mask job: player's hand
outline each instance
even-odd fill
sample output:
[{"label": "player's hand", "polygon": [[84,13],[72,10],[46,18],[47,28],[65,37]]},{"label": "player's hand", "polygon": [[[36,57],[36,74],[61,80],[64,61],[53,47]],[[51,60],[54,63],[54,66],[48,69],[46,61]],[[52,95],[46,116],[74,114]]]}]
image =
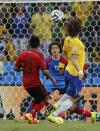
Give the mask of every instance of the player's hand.
[{"label": "player's hand", "polygon": [[54,85],[56,85],[56,81],[54,77],[51,78],[53,79],[51,79]]},{"label": "player's hand", "polygon": [[81,70],[77,73],[79,73],[79,79],[83,80],[84,78],[84,74],[82,70]]}]

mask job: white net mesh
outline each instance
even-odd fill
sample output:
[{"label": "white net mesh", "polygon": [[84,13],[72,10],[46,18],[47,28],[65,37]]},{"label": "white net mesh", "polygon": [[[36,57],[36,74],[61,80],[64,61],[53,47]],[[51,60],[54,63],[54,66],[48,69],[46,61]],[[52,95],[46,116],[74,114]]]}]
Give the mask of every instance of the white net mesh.
[{"label": "white net mesh", "polygon": [[[4,3],[0,3],[0,62],[0,95],[2,99],[2,103],[0,108],[3,107],[5,111],[6,115],[10,110],[11,109],[13,109],[13,113],[17,116],[19,116],[20,112],[26,112],[28,107],[31,100],[31,98],[29,97],[23,100],[27,94],[21,86],[22,84],[22,73],[16,73],[13,68],[16,56],[21,52],[26,49],[28,49],[27,42],[28,44],[28,40],[33,33],[39,36],[41,40],[41,46],[40,48],[46,57],[48,55],[48,51],[47,49],[52,40],[63,42],[66,34],[64,28],[59,23],[55,23],[51,20],[51,16],[50,13],[55,9],[59,9],[63,11],[64,15],[65,19],[66,18],[71,15],[73,16],[77,15],[81,18],[84,24],[84,28],[80,35],[81,40],[85,43],[87,55],[88,73],[87,77],[84,83],[85,88],[83,90],[83,94],[82,101],[84,102],[85,101],[86,108],[89,109],[93,110],[100,111],[100,2],[98,1],[86,1],[74,2],[69,0],[68,2],[55,1],[49,2],[45,1],[41,5],[41,3],[37,1],[33,3],[31,0],[29,4],[26,0],[26,3],[20,3],[18,0],[17,3],[7,3],[7,0],[2,2],[6,2]],[[41,15],[41,12],[43,12],[43,15]],[[52,27],[53,24],[53,29]]]}]

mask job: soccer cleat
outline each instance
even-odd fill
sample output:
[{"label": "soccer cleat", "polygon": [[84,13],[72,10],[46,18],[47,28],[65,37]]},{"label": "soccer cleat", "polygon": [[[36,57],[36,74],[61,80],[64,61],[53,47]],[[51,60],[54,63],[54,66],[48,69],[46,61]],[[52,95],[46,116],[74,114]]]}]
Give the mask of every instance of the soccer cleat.
[{"label": "soccer cleat", "polygon": [[48,121],[58,124],[63,124],[64,122],[64,121],[61,117],[57,117],[51,114],[48,116]]},{"label": "soccer cleat", "polygon": [[96,112],[91,112],[91,122],[94,123],[96,122]]},{"label": "soccer cleat", "polygon": [[59,108],[59,105],[57,103],[53,105],[48,109],[47,108],[46,115],[47,116],[48,116],[54,111]]},{"label": "soccer cleat", "polygon": [[38,118],[34,118],[34,124],[38,124],[39,122],[40,121],[36,119]]},{"label": "soccer cleat", "polygon": [[29,124],[34,124],[34,120],[31,113],[27,113],[25,116],[28,121]]},{"label": "soccer cleat", "polygon": [[38,118],[33,118],[31,113],[28,113],[24,116],[26,116],[26,120],[27,119],[29,124],[38,124],[39,122],[40,121],[36,119]]}]

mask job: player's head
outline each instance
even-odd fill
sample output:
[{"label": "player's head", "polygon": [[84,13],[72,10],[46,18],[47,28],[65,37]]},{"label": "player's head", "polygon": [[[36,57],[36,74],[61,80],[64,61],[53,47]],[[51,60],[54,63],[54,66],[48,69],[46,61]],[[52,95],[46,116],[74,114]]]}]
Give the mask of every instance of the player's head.
[{"label": "player's head", "polygon": [[57,52],[60,53],[62,52],[62,47],[61,43],[57,42],[52,42],[49,46],[48,50],[51,56],[52,55],[54,55],[52,54]]},{"label": "player's head", "polygon": [[83,24],[80,18],[76,17],[71,17],[67,19],[67,31],[69,36],[74,37],[78,35],[82,29],[83,28]]},{"label": "player's head", "polygon": [[29,41],[29,46],[32,48],[38,48],[40,45],[40,40],[38,36],[34,35],[32,35]]}]

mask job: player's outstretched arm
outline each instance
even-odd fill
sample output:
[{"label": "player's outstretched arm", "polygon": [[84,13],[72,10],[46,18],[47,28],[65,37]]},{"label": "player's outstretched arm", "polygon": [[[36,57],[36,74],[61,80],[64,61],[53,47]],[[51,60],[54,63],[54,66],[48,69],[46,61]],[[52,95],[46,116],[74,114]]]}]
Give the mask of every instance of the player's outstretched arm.
[{"label": "player's outstretched arm", "polygon": [[51,79],[51,80],[55,86],[56,82],[55,78],[51,75],[50,74],[48,70],[42,70],[43,74],[48,78]]}]

